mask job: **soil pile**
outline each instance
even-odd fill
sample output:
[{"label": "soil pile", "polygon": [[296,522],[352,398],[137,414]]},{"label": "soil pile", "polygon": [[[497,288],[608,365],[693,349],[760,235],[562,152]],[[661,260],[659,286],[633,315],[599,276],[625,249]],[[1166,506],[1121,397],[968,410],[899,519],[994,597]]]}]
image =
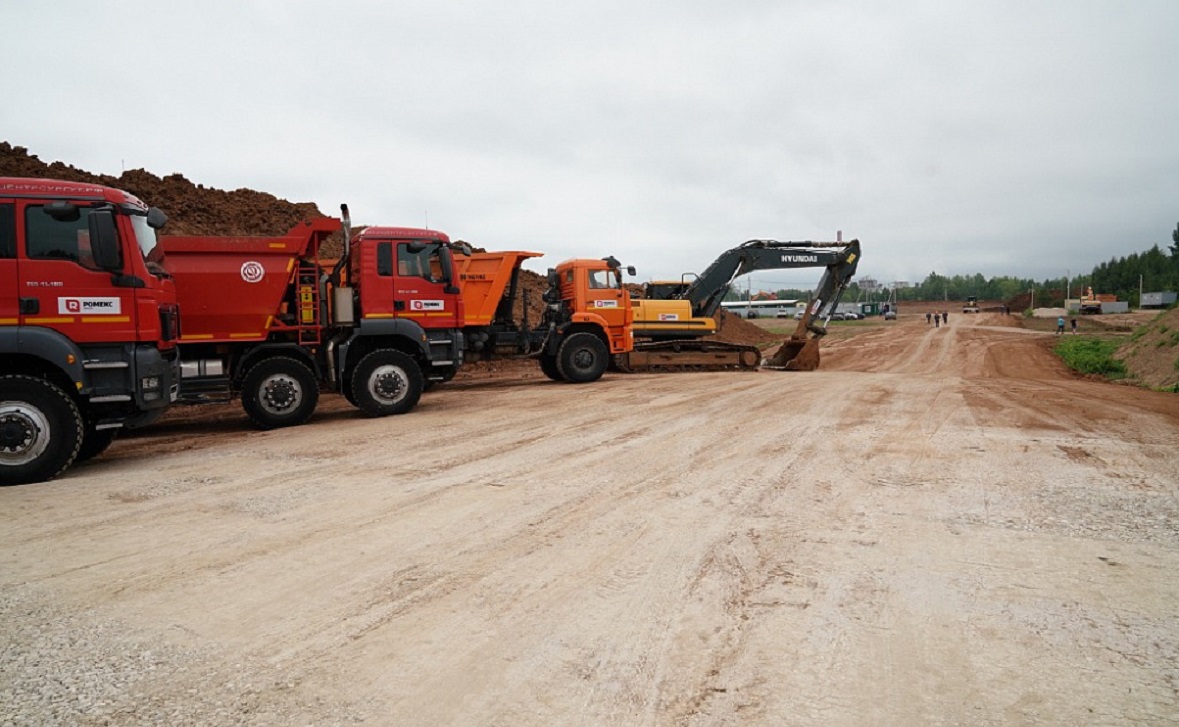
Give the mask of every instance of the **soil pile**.
[{"label": "soil pile", "polygon": [[1125,364],[1131,381],[1155,388],[1169,388],[1179,392],[1179,308],[1165,311],[1137,330],[1116,354]]},{"label": "soil pile", "polygon": [[103,184],[129,192],[148,204],[162,209],[168,216],[166,235],[247,235],[260,236],[283,235],[300,221],[324,216],[314,203],[293,203],[262,192],[246,189],[226,191],[195,184],[179,174],[172,174],[161,178],[141,169],[129,170],[118,176],[92,174],[61,162],[45,163],[26,149],[0,141],[0,176],[13,176],[58,179],[67,181]]}]

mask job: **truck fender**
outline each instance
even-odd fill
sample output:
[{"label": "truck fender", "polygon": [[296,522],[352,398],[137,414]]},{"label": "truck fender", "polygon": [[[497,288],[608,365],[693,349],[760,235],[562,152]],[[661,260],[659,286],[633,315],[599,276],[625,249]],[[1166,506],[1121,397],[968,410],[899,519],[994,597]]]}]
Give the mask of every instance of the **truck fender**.
[{"label": "truck fender", "polygon": [[86,378],[84,373],[83,362],[85,357],[80,347],[62,333],[48,328],[33,326],[20,326],[0,328],[0,354],[19,354],[39,358],[60,371],[73,382],[74,390],[70,393],[85,393]]},{"label": "truck fender", "polygon": [[[399,318],[395,319],[362,319],[359,325],[348,339],[338,346],[338,370],[341,377],[350,367],[350,362],[354,359],[358,361],[371,348],[364,345],[356,345],[365,339],[375,341],[399,339],[404,342],[405,346],[395,346],[420,361],[429,361],[429,343],[425,331],[419,324],[411,320]],[[389,346],[382,342],[380,346]]]},{"label": "truck fender", "polygon": [[324,378],[318,362],[301,346],[291,343],[265,343],[254,347],[236,362],[233,373],[234,381],[240,381],[255,363],[271,356],[280,354],[289,356],[304,363],[310,367],[315,374],[317,379],[322,381]]},{"label": "truck fender", "polygon": [[573,324],[586,324],[596,326],[601,331],[609,330],[609,326],[606,320],[598,314],[582,311],[573,314],[571,320]]}]

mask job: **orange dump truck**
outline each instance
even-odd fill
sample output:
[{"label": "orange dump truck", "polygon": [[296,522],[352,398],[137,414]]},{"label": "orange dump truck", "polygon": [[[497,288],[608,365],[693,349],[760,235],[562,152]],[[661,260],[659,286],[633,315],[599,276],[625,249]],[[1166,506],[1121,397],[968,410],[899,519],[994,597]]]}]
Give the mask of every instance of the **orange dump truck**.
[{"label": "orange dump truck", "polygon": [[605,371],[612,355],[630,351],[633,345],[633,314],[629,295],[622,285],[622,267],[615,258],[567,260],[548,272],[549,289],[544,293],[545,310],[540,321],[533,327],[527,319],[527,304],[522,321],[514,320],[513,311],[521,293],[519,279],[522,262],[542,254],[528,251],[505,251],[469,254],[457,258],[458,276],[464,311],[462,330],[466,357],[475,361],[507,357],[534,357],[549,379],[579,383],[597,380]]}]

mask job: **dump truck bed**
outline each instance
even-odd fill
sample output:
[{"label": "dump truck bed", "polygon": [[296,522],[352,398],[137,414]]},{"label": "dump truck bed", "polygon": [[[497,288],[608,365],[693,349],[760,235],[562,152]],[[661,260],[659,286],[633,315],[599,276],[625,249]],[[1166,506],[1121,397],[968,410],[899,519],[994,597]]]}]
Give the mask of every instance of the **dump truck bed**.
[{"label": "dump truck bed", "polygon": [[265,340],[272,329],[318,323],[319,311],[301,306],[297,296],[292,297],[292,284],[302,269],[319,271],[318,249],[326,237],[340,228],[340,221],[334,218],[321,218],[298,225],[283,237],[162,236],[161,240],[165,254],[164,266],[175,279],[182,316],[181,343]]},{"label": "dump truck bed", "polygon": [[543,253],[524,251],[497,251],[493,252],[474,253],[469,256],[457,256],[456,261],[459,273],[459,284],[464,306],[463,326],[488,326],[495,320],[497,310],[516,271],[526,259],[543,256]]}]

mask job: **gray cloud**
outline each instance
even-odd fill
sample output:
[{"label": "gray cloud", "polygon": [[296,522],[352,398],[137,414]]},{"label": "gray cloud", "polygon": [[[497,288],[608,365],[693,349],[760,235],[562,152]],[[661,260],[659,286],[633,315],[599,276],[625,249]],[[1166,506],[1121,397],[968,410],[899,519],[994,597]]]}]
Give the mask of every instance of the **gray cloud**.
[{"label": "gray cloud", "polygon": [[[1179,141],[1173,129],[1179,106],[1171,86],[1179,58],[1171,33],[1179,24],[1179,5],[1169,1],[1045,3],[742,3],[737,9],[702,2],[599,2],[567,7],[555,3],[351,2],[340,8],[295,0],[287,2],[108,3],[100,13],[87,3],[9,4],[0,14],[10,38],[0,50],[0,138],[100,173],[138,166],[225,188],[253,187],[332,210],[347,200],[358,222],[430,225],[487,247],[543,250],[540,267],[573,256],[618,255],[648,278],[701,270],[721,251],[748,238],[831,239],[837,229],[866,243],[862,273],[883,280],[921,280],[928,272],[1053,277],[1168,241],[1179,214]],[[818,276],[793,273],[765,277],[808,285]]]}]

